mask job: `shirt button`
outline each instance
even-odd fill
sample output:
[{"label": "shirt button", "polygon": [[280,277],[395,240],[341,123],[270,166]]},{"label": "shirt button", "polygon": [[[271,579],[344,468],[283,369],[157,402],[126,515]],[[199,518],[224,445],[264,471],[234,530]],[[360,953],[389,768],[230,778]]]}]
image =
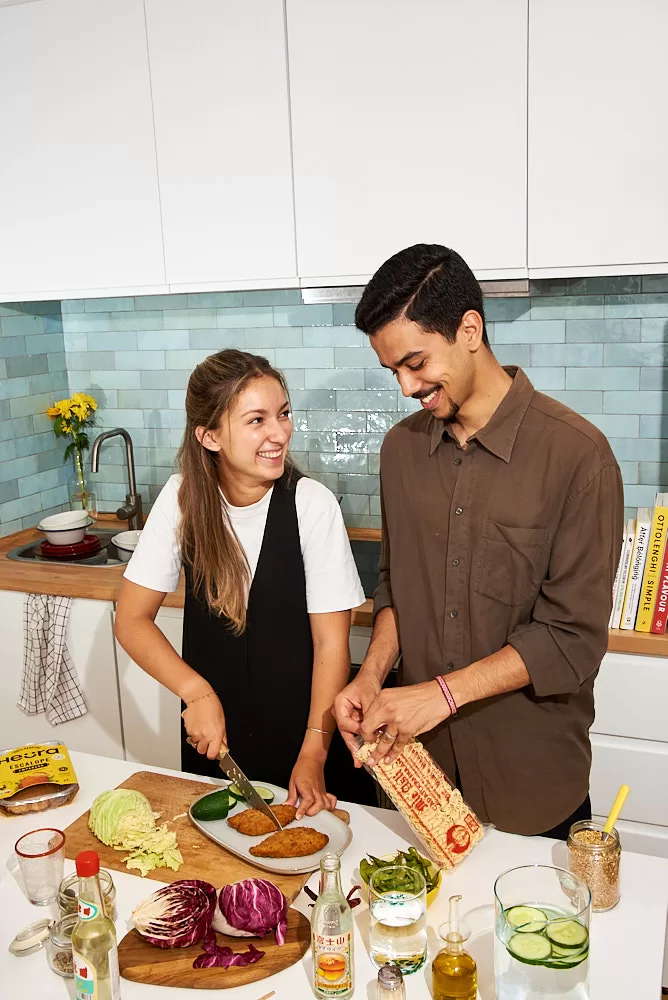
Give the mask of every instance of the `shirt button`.
[{"label": "shirt button", "polygon": [[450,617],[454,619],[455,618],[456,618],[458,614],[457,610],[451,610],[450,613]]},{"label": "shirt button", "polygon": [[457,566],[459,565],[460,561],[460,559],[456,558],[452,560],[452,565],[456,567]]},{"label": "shirt button", "polygon": [[445,672],[451,672],[454,668],[454,666],[452,662],[449,663],[445,665]]},{"label": "shirt button", "polygon": [[454,464],[458,466],[459,465],[461,464],[461,460],[462,459],[458,458],[454,461]]},{"label": "shirt button", "polygon": [[456,507],[455,514],[457,515],[461,515],[463,512],[463,508],[459,507],[457,509]]}]

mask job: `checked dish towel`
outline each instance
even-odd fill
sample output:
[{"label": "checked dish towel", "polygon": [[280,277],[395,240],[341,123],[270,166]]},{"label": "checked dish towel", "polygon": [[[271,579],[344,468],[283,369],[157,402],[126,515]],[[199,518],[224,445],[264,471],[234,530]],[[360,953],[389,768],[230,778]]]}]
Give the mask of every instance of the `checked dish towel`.
[{"label": "checked dish towel", "polygon": [[65,638],[71,603],[71,598],[39,594],[27,594],[24,604],[24,658],[22,684],[17,707],[29,716],[44,712],[47,720],[52,726],[78,718],[88,711],[80,684],[68,652]]}]

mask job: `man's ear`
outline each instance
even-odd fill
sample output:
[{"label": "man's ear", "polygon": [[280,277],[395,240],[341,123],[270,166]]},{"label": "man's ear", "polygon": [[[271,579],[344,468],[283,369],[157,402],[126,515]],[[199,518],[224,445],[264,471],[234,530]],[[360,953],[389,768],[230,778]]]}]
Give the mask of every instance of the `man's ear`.
[{"label": "man's ear", "polygon": [[478,350],[482,344],[483,332],[484,325],[481,315],[475,310],[471,309],[464,313],[460,325],[458,332],[462,335],[464,343],[470,351],[474,352]]},{"label": "man's ear", "polygon": [[216,441],[215,437],[211,431],[202,426],[195,427],[195,435],[198,441],[203,447],[212,452],[219,452],[221,448],[220,444]]}]

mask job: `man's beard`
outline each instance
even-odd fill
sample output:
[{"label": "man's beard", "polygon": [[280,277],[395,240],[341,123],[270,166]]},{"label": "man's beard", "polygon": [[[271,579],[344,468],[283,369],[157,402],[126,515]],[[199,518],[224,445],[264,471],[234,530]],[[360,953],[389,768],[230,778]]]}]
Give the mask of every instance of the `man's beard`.
[{"label": "man's beard", "polygon": [[458,413],[460,408],[458,404],[450,399],[450,409],[448,413],[445,417],[441,418],[445,424],[449,424],[454,422]]}]

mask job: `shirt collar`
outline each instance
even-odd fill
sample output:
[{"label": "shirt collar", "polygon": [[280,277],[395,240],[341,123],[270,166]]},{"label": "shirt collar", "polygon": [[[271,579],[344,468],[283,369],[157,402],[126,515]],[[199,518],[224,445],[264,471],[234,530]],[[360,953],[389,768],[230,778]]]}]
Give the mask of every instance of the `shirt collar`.
[{"label": "shirt collar", "polygon": [[[509,462],[519,429],[534,392],[533,386],[524,372],[516,366],[503,366],[513,380],[512,385],[486,425],[472,435],[470,440],[476,439],[486,449],[507,463]],[[430,456],[434,453],[446,433],[454,439],[451,427],[433,416],[430,434]]]}]

